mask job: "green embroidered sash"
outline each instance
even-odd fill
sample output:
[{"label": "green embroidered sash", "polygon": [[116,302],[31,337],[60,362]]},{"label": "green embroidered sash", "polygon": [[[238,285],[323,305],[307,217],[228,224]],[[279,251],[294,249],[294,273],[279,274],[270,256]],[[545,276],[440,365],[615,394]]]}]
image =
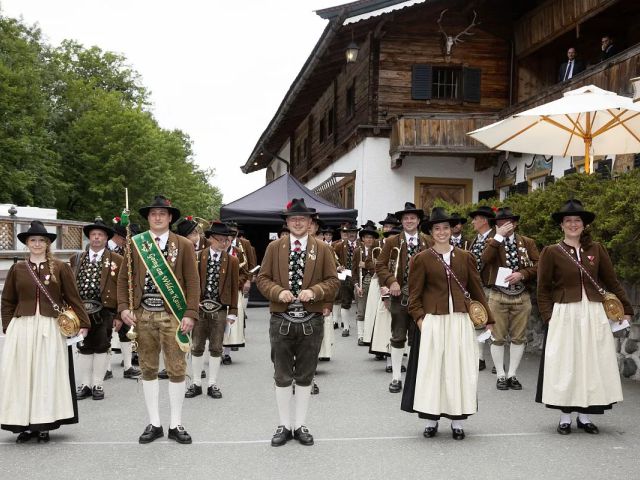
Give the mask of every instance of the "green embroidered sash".
[{"label": "green embroidered sash", "polygon": [[[187,309],[187,305],[186,298],[182,289],[165,257],[149,231],[146,231],[131,238],[133,243],[159,292],[175,317],[181,322]],[[182,332],[179,325],[176,332],[176,340],[181,350],[187,353],[190,349],[191,341],[191,336]]]}]

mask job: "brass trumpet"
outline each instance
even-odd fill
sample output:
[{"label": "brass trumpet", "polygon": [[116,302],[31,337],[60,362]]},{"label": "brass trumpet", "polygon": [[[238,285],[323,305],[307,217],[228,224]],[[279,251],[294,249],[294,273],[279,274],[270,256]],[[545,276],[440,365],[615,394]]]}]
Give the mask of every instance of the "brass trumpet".
[{"label": "brass trumpet", "polygon": [[[389,261],[389,268],[391,271],[393,263],[394,276],[397,281],[398,270],[400,261],[401,249],[405,240],[401,240],[399,247],[394,247],[391,249]],[[395,259],[392,258],[395,251]]]},{"label": "brass trumpet", "polygon": [[377,262],[377,259],[382,250],[382,248],[380,247],[375,247],[373,248],[371,253],[374,263]]}]

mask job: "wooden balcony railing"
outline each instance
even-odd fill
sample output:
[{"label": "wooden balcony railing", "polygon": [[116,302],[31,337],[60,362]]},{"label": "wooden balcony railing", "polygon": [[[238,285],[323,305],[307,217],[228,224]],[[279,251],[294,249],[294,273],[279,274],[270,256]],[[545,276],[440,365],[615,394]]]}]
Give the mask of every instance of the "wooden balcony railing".
[{"label": "wooden balcony railing", "polygon": [[449,155],[456,155],[463,154],[474,155],[494,153],[485,146],[468,136],[467,133],[496,121],[498,117],[494,114],[476,114],[426,113],[400,116],[391,120],[391,127],[390,154],[392,158],[402,157],[407,154],[416,153],[423,153]]}]

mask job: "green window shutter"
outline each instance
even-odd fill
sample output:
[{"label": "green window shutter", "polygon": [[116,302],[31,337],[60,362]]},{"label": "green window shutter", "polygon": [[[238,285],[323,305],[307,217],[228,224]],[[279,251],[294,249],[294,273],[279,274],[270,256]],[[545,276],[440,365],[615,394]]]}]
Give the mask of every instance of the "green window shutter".
[{"label": "green window shutter", "polygon": [[427,100],[432,98],[432,84],[433,80],[432,75],[432,67],[429,65],[421,64],[417,64],[412,66],[412,77],[411,92],[413,100]]}]

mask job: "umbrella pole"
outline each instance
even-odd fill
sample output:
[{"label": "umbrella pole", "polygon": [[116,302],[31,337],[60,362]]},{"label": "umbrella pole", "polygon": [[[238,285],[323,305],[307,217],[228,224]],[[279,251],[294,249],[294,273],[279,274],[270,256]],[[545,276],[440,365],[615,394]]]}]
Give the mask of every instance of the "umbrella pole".
[{"label": "umbrella pole", "polygon": [[585,172],[586,174],[590,174],[590,155],[591,139],[586,139],[584,140],[585,146]]}]

